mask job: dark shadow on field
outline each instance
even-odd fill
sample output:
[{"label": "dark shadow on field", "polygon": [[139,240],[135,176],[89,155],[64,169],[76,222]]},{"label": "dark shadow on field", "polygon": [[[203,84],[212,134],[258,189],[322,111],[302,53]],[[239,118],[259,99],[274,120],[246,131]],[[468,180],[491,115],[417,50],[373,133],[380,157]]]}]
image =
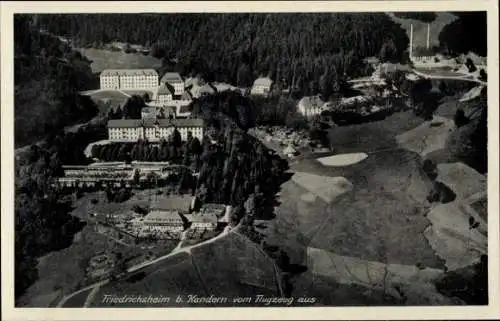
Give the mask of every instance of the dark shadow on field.
[{"label": "dark shadow on field", "polygon": [[125,280],[126,282],[133,283],[137,282],[145,278],[147,274],[143,271],[136,273],[132,275]]}]

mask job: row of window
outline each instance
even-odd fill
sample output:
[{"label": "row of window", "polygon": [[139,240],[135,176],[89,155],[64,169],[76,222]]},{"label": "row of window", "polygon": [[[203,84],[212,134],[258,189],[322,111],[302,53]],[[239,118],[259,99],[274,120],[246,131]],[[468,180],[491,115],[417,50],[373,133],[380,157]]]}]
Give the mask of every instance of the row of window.
[{"label": "row of window", "polygon": [[[132,131],[124,129],[111,129],[109,132],[109,140],[135,140],[142,137],[141,132]],[[172,134],[172,128],[163,128],[158,130],[153,128],[147,128],[145,134],[146,138],[152,139],[156,138],[167,137]],[[192,135],[197,138],[202,139],[203,135],[203,129],[199,128],[190,129],[184,128],[180,128],[179,131],[183,140],[187,140],[188,132],[191,131]]]}]

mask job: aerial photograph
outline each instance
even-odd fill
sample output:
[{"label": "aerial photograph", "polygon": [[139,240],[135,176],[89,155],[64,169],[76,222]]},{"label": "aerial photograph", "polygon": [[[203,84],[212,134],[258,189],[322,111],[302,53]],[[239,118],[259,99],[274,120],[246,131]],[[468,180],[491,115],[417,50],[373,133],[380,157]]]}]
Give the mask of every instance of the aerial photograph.
[{"label": "aerial photograph", "polygon": [[14,13],[14,219],[15,225],[14,292],[16,308],[245,307],[456,306],[489,305],[488,286],[487,11],[447,12],[394,12],[84,13]]}]

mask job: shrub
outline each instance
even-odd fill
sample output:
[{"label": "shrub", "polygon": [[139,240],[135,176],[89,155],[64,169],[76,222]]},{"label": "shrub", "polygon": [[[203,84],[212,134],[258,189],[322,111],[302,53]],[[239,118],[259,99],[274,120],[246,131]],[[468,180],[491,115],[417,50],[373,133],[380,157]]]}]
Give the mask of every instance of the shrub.
[{"label": "shrub", "polygon": [[98,203],[98,200],[94,198],[92,199],[91,200],[91,204],[95,205],[96,204]]},{"label": "shrub", "polygon": [[123,188],[119,190],[115,197],[115,202],[119,203],[127,201],[132,195],[131,191],[129,189]]},{"label": "shrub", "polygon": [[136,213],[143,215],[147,214],[148,212],[148,210],[138,205],[134,205],[132,208],[132,210]]},{"label": "shrub", "polygon": [[458,128],[469,123],[469,119],[465,116],[465,114],[464,110],[460,109],[458,109],[455,114],[454,118],[454,122],[457,128]]}]

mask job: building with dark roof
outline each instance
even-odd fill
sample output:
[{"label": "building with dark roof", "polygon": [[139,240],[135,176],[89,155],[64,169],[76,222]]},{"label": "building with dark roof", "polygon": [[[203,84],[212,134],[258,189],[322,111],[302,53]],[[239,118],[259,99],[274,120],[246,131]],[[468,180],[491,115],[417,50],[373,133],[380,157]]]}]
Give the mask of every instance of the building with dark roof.
[{"label": "building with dark roof", "polygon": [[151,142],[158,141],[162,138],[167,139],[174,131],[175,128],[180,132],[181,138],[184,141],[188,139],[190,132],[193,137],[197,137],[200,141],[203,139],[204,131],[204,121],[197,118],[195,119],[123,119],[109,120],[107,125],[108,129],[108,137],[110,141],[119,141],[123,142],[132,141],[136,141],[139,139],[146,139]]}]

